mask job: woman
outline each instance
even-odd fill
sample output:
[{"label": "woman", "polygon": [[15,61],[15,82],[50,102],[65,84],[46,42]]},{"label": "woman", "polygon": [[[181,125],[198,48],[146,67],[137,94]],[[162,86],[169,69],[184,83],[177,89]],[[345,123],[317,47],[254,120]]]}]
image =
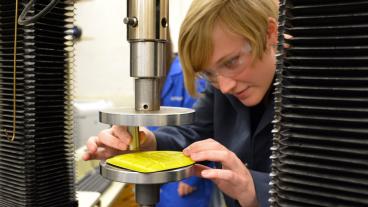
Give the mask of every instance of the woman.
[{"label": "woman", "polygon": [[[275,46],[277,42],[277,28],[278,6],[276,0],[194,0],[182,25],[179,40],[179,54],[184,73],[186,87],[191,94],[195,94],[195,80],[198,75],[204,77],[211,83],[200,98],[194,108],[196,109],[195,121],[191,126],[163,127],[153,133],[146,129],[142,128],[146,136],[145,141],[140,147],[145,150],[182,150],[185,155],[189,156],[195,161],[212,161],[220,163],[215,170],[201,165],[196,165],[197,175],[212,180],[225,195],[225,200],[228,207],[237,206],[268,206],[269,176],[271,165],[270,157],[271,153],[273,108],[272,86],[275,74]],[[101,132],[97,137],[91,137],[87,143],[88,151],[84,156],[85,160],[98,158],[103,159],[120,153],[127,150],[131,138],[125,127],[112,126],[112,128]]]}]

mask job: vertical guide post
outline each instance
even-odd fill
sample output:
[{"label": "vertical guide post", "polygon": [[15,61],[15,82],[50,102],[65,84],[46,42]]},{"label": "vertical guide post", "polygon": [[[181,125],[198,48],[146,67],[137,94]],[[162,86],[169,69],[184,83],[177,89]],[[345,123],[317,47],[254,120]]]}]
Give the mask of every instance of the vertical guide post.
[{"label": "vertical guide post", "polygon": [[168,18],[169,4],[168,0],[128,0],[127,11],[127,16],[124,20],[127,26],[128,33],[127,38],[130,44],[130,74],[135,80],[135,109],[138,111],[156,111],[160,109],[160,100],[159,81],[164,75],[166,64],[166,47],[168,28]]},{"label": "vertical guide post", "polygon": [[129,146],[129,150],[134,151],[139,151],[140,149],[139,131],[139,127],[135,126],[130,126],[129,125],[128,130],[132,137],[132,140]]},{"label": "vertical guide post", "polygon": [[[156,111],[160,110],[160,80],[164,75],[166,64],[166,47],[168,28],[169,0],[127,0],[127,17],[124,18],[124,22],[127,26],[127,38],[130,44],[130,76],[135,79],[135,110],[143,112]],[[133,138],[130,147],[131,150],[139,150],[139,135],[138,126],[133,126],[128,128]]]}]

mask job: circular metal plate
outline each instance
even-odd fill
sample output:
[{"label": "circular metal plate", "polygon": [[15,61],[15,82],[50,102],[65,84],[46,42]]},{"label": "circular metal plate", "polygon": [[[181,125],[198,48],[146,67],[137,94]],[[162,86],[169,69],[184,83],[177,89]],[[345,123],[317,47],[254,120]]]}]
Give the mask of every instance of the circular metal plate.
[{"label": "circular metal plate", "polygon": [[184,179],[193,175],[193,165],[185,167],[172,170],[165,171],[152,173],[141,173],[128,170],[112,166],[108,164],[104,161],[100,161],[100,172],[102,176],[110,180],[124,183],[139,184],[160,184],[169,182],[178,181]]},{"label": "circular metal plate", "polygon": [[107,124],[113,125],[136,126],[156,126],[179,125],[189,124],[193,123],[194,117],[194,111],[193,109],[178,107],[160,107],[160,111],[137,111],[133,108],[117,108],[100,111],[99,116],[100,122]]}]

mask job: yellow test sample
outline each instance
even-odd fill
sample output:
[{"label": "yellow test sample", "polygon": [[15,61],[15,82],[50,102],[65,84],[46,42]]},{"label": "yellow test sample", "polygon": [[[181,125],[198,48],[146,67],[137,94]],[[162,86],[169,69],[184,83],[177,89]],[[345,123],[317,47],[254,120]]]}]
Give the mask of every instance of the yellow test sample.
[{"label": "yellow test sample", "polygon": [[191,165],[195,163],[195,162],[181,152],[179,151],[146,151],[142,152],[138,152],[120,155],[111,158],[106,161],[108,164],[126,169],[143,173],[149,173],[162,171],[179,168]]}]

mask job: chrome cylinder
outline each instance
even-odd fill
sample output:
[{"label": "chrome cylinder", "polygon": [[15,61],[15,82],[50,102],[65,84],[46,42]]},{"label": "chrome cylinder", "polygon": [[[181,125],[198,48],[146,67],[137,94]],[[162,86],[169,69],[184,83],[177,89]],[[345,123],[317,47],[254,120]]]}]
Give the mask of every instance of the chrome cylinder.
[{"label": "chrome cylinder", "polygon": [[140,207],[154,207],[156,203],[158,203],[160,200],[160,184],[136,184],[135,187],[135,197],[138,204],[140,204]]},{"label": "chrome cylinder", "polygon": [[128,40],[130,44],[131,55],[130,60],[130,71],[131,77],[135,78],[135,109],[138,111],[154,111],[160,109],[160,104],[159,81],[164,75],[166,59],[166,46],[168,27],[169,0],[128,0],[127,12],[128,16],[124,19],[124,23],[127,24],[128,36]]},{"label": "chrome cylinder", "polygon": [[128,27],[128,41],[147,41],[145,40],[166,41],[167,39],[168,22],[169,6],[169,0],[128,0],[127,12],[128,16],[124,20]]},{"label": "chrome cylinder", "polygon": [[130,73],[131,77],[138,78],[160,78],[164,76],[164,69],[166,61],[166,44],[162,42],[131,42],[130,46],[131,54],[130,59],[131,69]]},{"label": "chrome cylinder", "polygon": [[159,79],[155,78],[139,78],[135,79],[135,109],[138,111],[156,111],[160,109],[160,98],[159,83]]},{"label": "chrome cylinder", "polygon": [[177,181],[187,178],[194,175],[194,165],[189,166],[170,170],[150,173],[142,173],[134,171],[128,170],[110,165],[105,162],[107,161],[100,161],[100,172],[102,176],[106,178],[117,182],[137,184],[160,184]]}]

